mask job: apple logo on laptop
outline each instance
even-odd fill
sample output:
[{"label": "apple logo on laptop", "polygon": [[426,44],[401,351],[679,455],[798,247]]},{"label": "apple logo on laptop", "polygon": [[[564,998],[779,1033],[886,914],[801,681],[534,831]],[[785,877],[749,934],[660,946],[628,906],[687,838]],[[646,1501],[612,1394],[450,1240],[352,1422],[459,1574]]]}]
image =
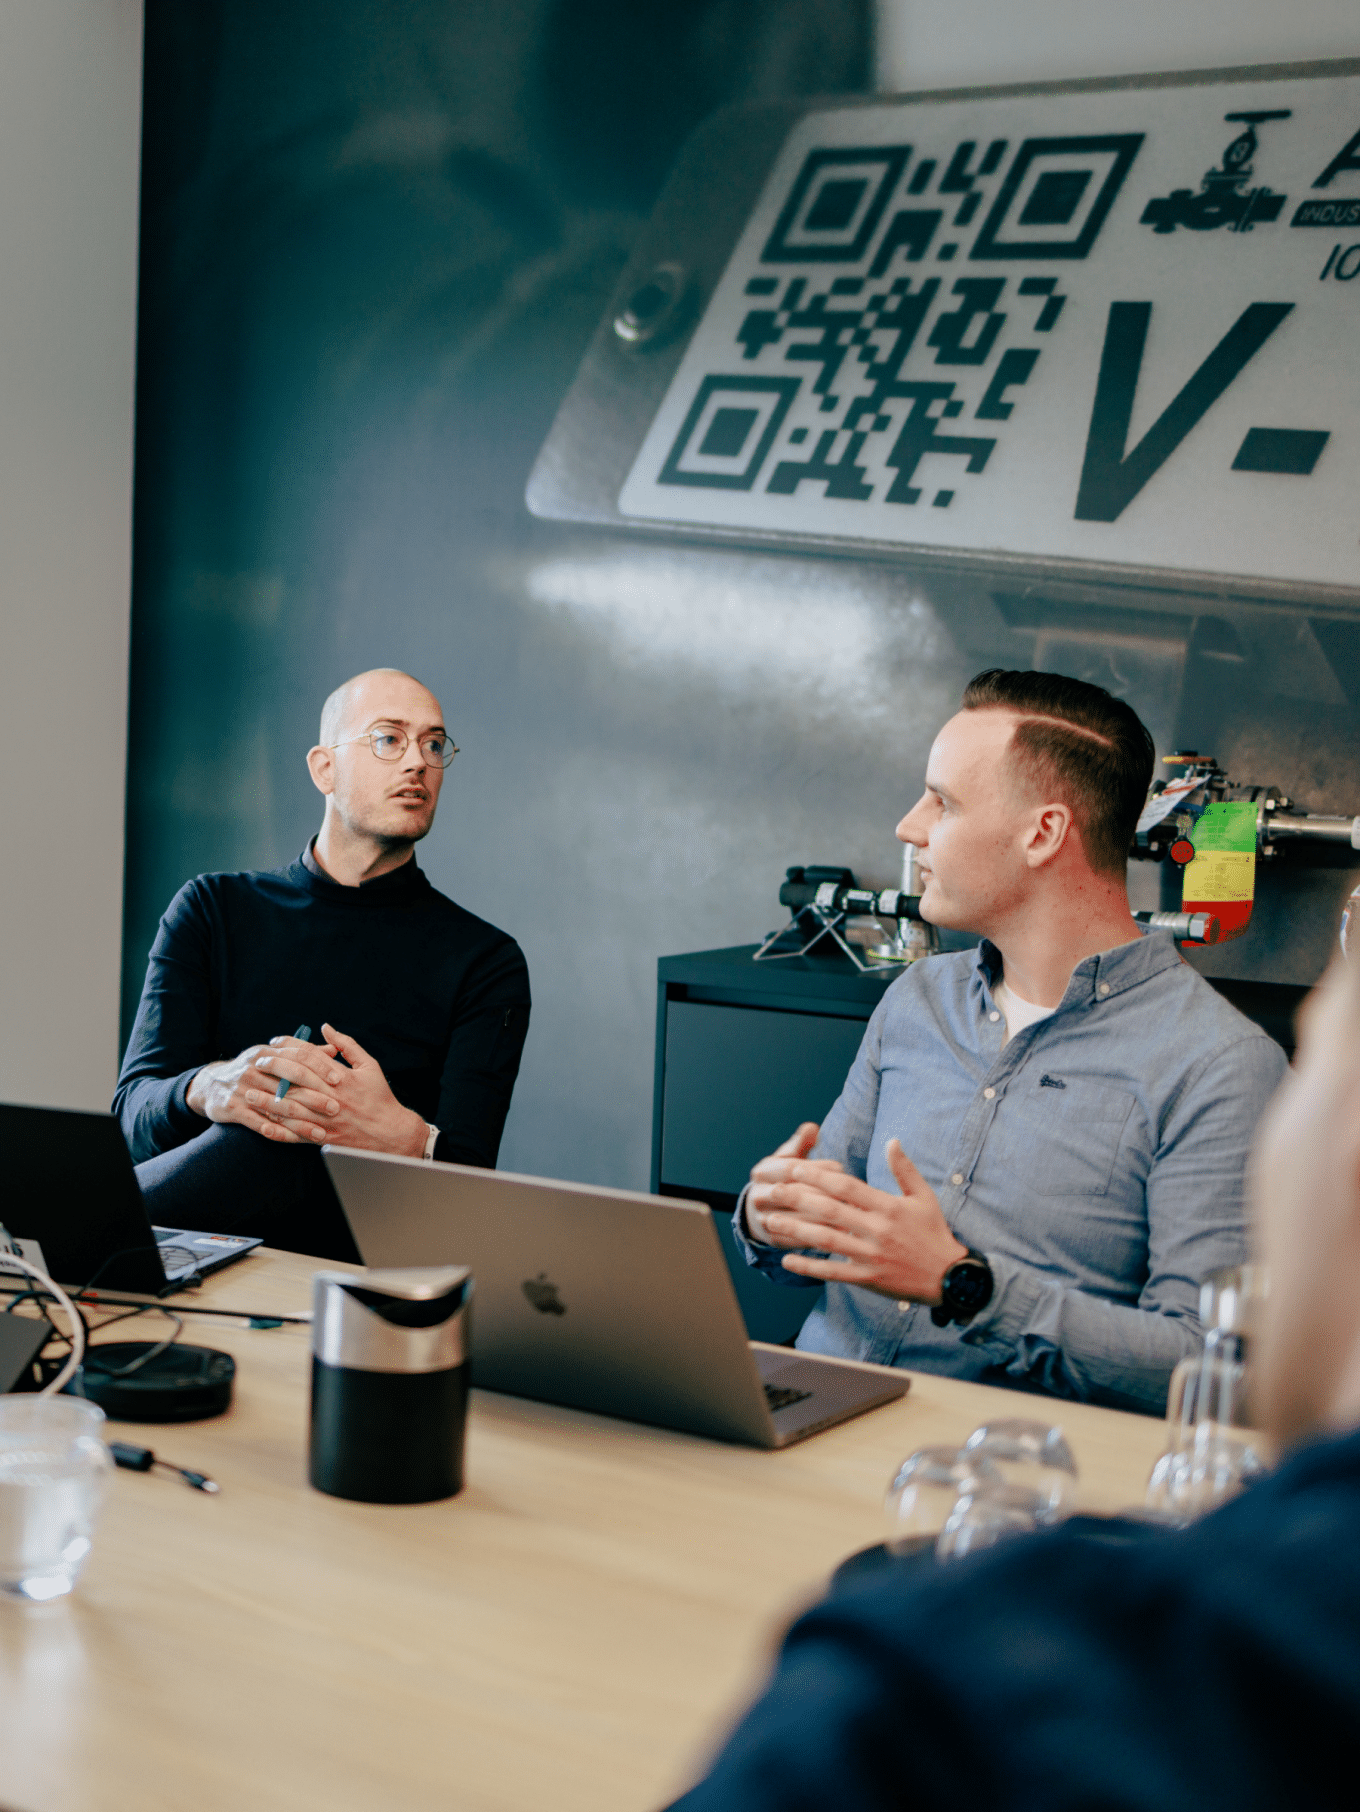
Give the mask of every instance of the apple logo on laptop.
[{"label": "apple logo on laptop", "polygon": [[567,1312],[566,1306],[560,1299],[557,1286],[548,1280],[547,1274],[540,1272],[537,1278],[524,1281],[521,1287],[524,1295],[532,1306],[541,1313],[562,1316]]}]

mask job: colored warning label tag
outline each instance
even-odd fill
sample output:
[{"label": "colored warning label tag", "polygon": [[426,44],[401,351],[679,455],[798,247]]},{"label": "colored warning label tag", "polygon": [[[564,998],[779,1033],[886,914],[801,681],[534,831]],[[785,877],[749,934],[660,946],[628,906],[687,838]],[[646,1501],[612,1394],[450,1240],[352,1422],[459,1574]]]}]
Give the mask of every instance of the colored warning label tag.
[{"label": "colored warning label tag", "polygon": [[1252,801],[1210,803],[1190,831],[1198,856],[1215,851],[1255,852],[1257,807]]},{"label": "colored warning label tag", "polygon": [[1254,898],[1255,853],[1223,851],[1197,857],[1184,871],[1183,900],[1195,902],[1196,906],[1231,901],[1249,901]]},{"label": "colored warning label tag", "polygon": [[1197,854],[1184,870],[1182,902],[1209,903],[1251,901],[1254,897],[1255,855],[1257,807],[1253,802],[1221,802],[1208,805],[1190,833]]}]

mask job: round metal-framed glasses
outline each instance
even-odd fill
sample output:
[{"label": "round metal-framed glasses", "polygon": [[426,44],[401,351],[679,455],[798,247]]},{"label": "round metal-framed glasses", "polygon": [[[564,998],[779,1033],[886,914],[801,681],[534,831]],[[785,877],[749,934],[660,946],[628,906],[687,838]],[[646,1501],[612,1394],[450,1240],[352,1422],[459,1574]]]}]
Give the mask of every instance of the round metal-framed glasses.
[{"label": "round metal-framed glasses", "polygon": [[[403,756],[410,745],[411,740],[403,731],[385,728],[370,731],[361,736],[326,746],[333,749],[355,743],[367,743],[376,757],[382,761],[395,762]],[[431,733],[419,739],[419,747],[426,765],[447,769],[459,751],[450,738],[443,734]]]}]

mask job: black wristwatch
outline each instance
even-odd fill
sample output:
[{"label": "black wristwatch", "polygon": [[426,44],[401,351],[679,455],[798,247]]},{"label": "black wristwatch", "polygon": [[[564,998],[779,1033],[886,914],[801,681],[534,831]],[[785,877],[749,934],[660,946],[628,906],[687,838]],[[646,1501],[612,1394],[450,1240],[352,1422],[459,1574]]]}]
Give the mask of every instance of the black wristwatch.
[{"label": "black wristwatch", "polygon": [[964,1257],[953,1264],[945,1271],[942,1281],[942,1299],[940,1304],[931,1308],[931,1318],[935,1325],[944,1326],[952,1322],[967,1324],[990,1302],[994,1291],[993,1273],[985,1256],[971,1248]]}]

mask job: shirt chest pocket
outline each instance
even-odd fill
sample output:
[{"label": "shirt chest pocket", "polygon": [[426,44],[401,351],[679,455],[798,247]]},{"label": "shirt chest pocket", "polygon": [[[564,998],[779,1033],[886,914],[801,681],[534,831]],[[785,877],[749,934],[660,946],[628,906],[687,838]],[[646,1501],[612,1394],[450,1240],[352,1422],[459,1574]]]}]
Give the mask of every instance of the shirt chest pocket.
[{"label": "shirt chest pocket", "polygon": [[1125,1091],[1099,1083],[1073,1078],[1042,1080],[1037,1078],[1010,1087],[997,1115],[987,1145],[1004,1172],[1038,1196],[1102,1196],[1108,1190],[1123,1136],[1134,1106],[1134,1097]]}]

